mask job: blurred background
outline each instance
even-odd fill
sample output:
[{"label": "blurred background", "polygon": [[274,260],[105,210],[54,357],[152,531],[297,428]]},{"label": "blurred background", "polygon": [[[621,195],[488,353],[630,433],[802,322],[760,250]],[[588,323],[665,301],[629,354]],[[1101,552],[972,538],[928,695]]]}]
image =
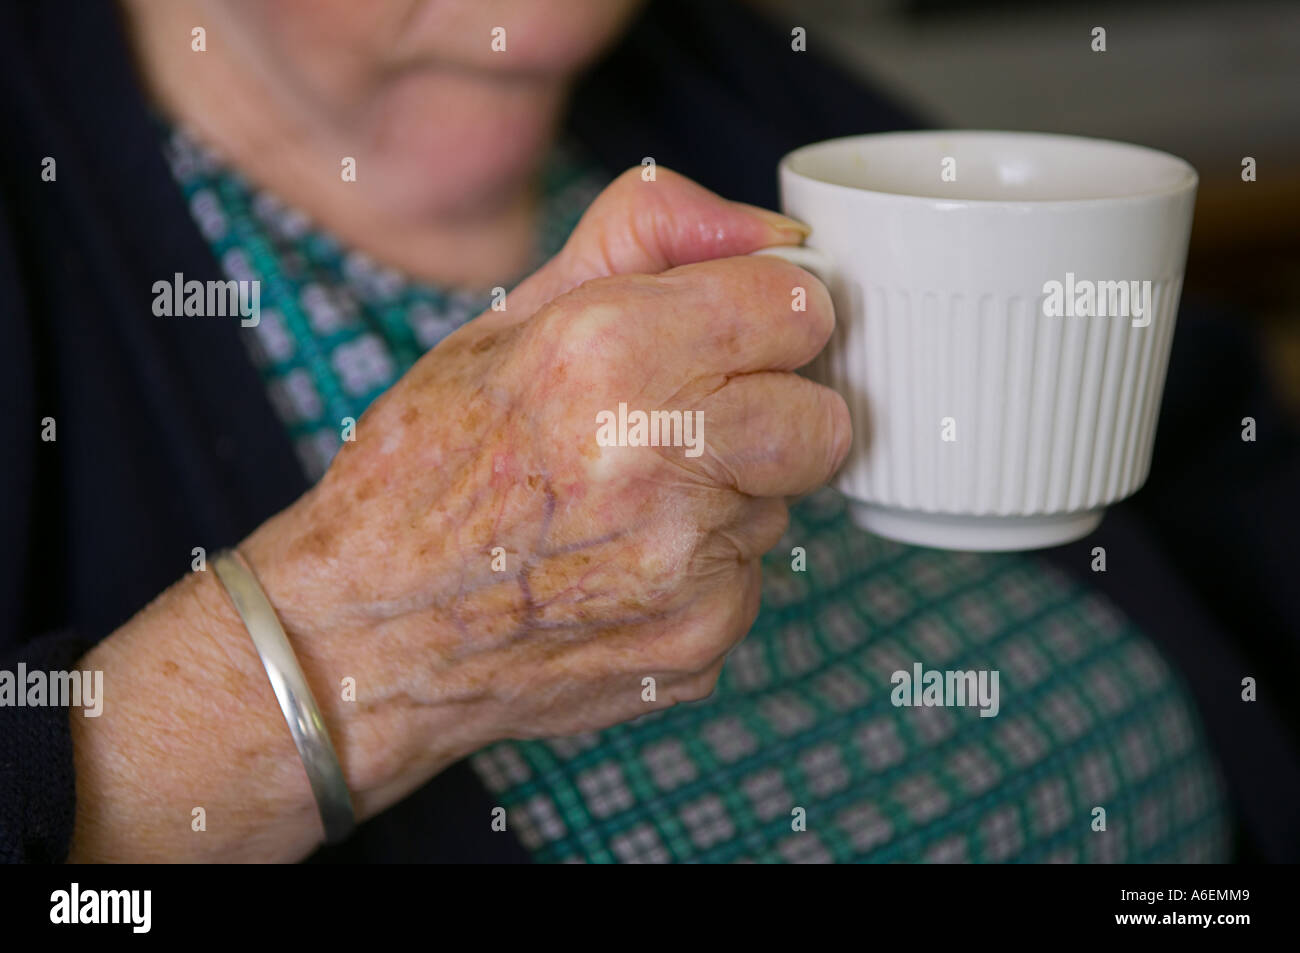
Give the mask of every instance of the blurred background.
[{"label": "blurred background", "polygon": [[[1127,140],[1169,151],[1192,162],[1201,176],[1184,293],[1221,301],[1257,325],[1266,366],[1295,420],[1300,421],[1300,0],[1201,2],[1194,0],[1128,0],[1094,3],[1007,0],[750,0],[777,24],[806,27],[808,48],[863,76],[939,126],[1058,132]],[[1256,182],[1242,181],[1242,160],[1256,159]],[[1092,51],[1093,28],[1105,28],[1106,52]]]}]

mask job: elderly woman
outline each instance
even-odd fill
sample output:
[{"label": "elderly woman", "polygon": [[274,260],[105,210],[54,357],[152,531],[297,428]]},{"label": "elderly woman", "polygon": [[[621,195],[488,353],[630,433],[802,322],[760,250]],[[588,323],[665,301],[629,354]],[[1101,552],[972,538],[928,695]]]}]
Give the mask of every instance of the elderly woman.
[{"label": "elderly woman", "polygon": [[[1190,702],[1161,656],[1112,601],[1036,556],[956,554],[890,544],[854,528],[826,483],[849,448],[849,418],[840,396],[794,373],[822,348],[835,321],[825,288],[794,265],[748,253],[805,238],[802,225],[735,197],[771,203],[775,157],[802,141],[905,125],[909,120],[739,10],[684,3],[638,8],[629,0],[272,0],[131,0],[4,11],[6,82],[12,94],[0,263],[8,335],[6,419],[18,457],[5,476],[4,667],[103,672],[103,713],[10,707],[1,714],[0,850],[8,860],[302,860],[322,845],[322,807],[246,624],[214,567],[213,554],[232,545],[270,603],[317,704],[359,827],[319,859],[754,860],[1218,860],[1230,849],[1223,791]],[[597,446],[594,413],[620,404],[704,412],[705,453]],[[891,673],[915,666],[1000,672],[999,714],[891,704]],[[157,284],[256,281],[256,310],[168,314]],[[627,41],[579,86],[574,79],[636,19]],[[792,286],[809,288],[807,312],[791,312]]]}]

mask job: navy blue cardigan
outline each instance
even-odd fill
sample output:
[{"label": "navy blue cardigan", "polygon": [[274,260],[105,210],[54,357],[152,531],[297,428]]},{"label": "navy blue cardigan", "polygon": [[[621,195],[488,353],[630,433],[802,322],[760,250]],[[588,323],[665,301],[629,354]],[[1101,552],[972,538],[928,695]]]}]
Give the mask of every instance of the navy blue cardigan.
[{"label": "navy blue cardigan", "polygon": [[[0,507],[0,668],[64,669],[189,569],[191,547],[231,545],[307,489],[305,479],[232,324],[149,320],[152,282],[179,271],[199,279],[221,276],[161,158],[157,136],[131,66],[116,8],[107,0],[0,0],[0,363]],[[1296,670],[1300,607],[1293,581],[1300,453],[1265,393],[1248,343],[1236,328],[1183,308],[1151,482],[1134,501],[1113,510],[1097,537],[1051,554],[1070,571],[1086,572],[1091,545],[1108,545],[1110,573],[1094,577],[1152,636],[1188,679],[1229,778],[1249,857],[1298,858],[1295,709],[1283,710],[1271,672]],[[650,156],[735,199],[775,207],[777,159],[797,145],[838,135],[913,126],[915,120],[809,53],[791,52],[788,27],[764,23],[739,6],[704,0],[665,0],[650,4],[618,47],[590,72],[573,99],[568,128],[611,175]],[[75,798],[67,712],[56,708],[0,708],[0,859],[59,862],[69,849]],[[314,860],[527,860],[512,836],[489,831],[487,795],[463,763],[361,828],[347,844],[316,853]],[[1235,421],[1248,414],[1259,418],[1260,440],[1243,455]],[[1248,706],[1236,697],[1242,673],[1260,678],[1262,701]],[[57,442],[40,440],[41,419],[57,420]],[[46,155],[58,161],[54,183],[39,176]]]}]

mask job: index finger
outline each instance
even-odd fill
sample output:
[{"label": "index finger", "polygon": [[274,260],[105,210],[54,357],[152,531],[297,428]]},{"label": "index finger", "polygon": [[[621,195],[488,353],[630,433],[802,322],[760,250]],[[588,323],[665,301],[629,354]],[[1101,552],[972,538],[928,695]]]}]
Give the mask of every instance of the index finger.
[{"label": "index finger", "polygon": [[668,341],[678,347],[698,374],[742,374],[768,370],[791,371],[808,364],[822,350],[833,332],[835,321],[832,299],[824,284],[809,272],[780,258],[743,256],[681,266],[663,273],[655,279],[674,292],[672,309],[651,329],[658,342]]}]

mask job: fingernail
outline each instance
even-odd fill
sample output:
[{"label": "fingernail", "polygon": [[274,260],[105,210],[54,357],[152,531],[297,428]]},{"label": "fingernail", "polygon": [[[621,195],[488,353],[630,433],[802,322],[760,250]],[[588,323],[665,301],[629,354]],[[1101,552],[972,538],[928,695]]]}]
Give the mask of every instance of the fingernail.
[{"label": "fingernail", "polygon": [[777,212],[744,203],[736,203],[741,205],[770,226],[790,238],[801,241],[811,234],[811,228],[803,223]]}]

